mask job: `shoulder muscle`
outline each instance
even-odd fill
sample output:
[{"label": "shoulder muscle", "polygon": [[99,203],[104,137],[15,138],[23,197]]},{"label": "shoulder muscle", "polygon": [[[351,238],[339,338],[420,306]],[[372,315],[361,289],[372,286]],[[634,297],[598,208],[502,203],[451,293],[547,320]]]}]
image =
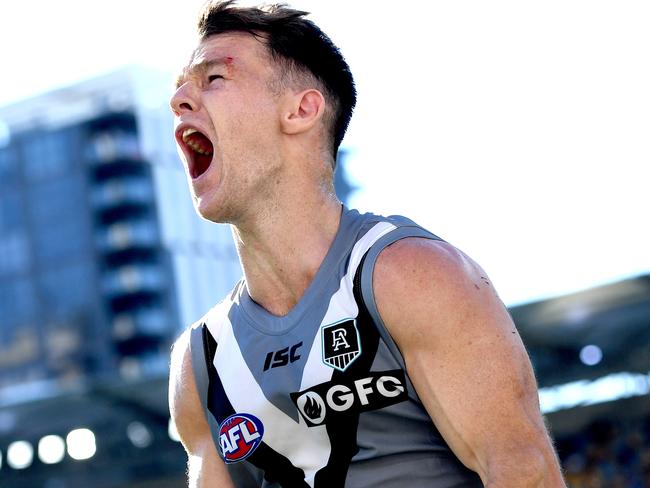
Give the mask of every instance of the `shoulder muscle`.
[{"label": "shoulder muscle", "polygon": [[466,255],[447,243],[419,238],[407,238],[388,246],[379,256],[373,276],[373,286],[378,310],[386,326],[403,354],[409,375],[427,411],[445,439],[462,462],[480,474],[484,481],[502,475],[495,472],[505,464],[516,462],[518,466],[536,467],[540,459],[557,472],[556,462],[539,410],[535,380],[527,354],[511,319],[484,271]]}]

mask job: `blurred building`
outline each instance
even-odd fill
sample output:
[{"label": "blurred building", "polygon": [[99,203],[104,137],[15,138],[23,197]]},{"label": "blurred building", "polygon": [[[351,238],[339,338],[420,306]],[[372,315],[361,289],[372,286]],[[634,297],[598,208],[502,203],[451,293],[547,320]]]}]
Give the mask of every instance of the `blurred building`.
[{"label": "blurred building", "polygon": [[[173,138],[173,121],[167,104],[172,80],[166,75],[139,68],[129,68],[0,108],[0,486],[43,488],[185,486],[185,456],[170,429],[166,397],[169,347],[176,335],[229,292],[241,274],[229,227],[204,222],[195,214]],[[345,203],[354,189],[345,176],[345,152],[340,153],[335,187],[338,195]]]},{"label": "blurred building", "polygon": [[166,102],[171,88],[169,77],[142,69],[130,68],[52,92],[0,109],[3,139],[0,149],[0,400],[20,401],[36,393],[54,392],[87,377],[105,379],[118,374],[127,379],[166,372],[170,342],[182,327],[198,318],[234,285],[240,273],[229,229],[204,222],[195,215],[173,139],[172,118]]}]

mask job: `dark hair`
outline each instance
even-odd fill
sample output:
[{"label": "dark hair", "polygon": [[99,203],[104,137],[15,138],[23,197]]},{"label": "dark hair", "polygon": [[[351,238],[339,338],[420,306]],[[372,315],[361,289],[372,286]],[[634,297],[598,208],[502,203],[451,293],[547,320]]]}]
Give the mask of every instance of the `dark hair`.
[{"label": "dark hair", "polygon": [[304,18],[309,13],[289,8],[284,3],[260,7],[240,7],[234,5],[234,0],[226,1],[207,1],[199,17],[198,32],[201,39],[223,33],[236,31],[247,32],[257,37],[263,37],[273,59],[283,64],[294,74],[310,74],[322,85],[332,107],[332,116],[331,131],[333,155],[334,159],[347,128],[356,102],[356,91],[353,78],[348,65],[339,50],[328,37],[311,21]]}]

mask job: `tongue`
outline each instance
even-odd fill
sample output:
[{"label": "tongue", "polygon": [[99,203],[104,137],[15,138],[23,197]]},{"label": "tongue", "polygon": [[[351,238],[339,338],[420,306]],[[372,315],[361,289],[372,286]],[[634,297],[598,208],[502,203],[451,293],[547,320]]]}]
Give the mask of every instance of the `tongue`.
[{"label": "tongue", "polygon": [[192,177],[197,178],[207,171],[210,165],[212,159],[212,155],[206,155],[195,152],[193,159],[194,163],[192,169]]}]

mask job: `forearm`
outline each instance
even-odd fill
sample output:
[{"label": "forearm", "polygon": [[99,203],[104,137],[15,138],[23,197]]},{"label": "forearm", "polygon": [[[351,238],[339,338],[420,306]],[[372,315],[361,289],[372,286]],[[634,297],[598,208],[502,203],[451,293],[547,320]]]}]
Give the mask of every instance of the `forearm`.
[{"label": "forearm", "polygon": [[531,478],[530,476],[508,476],[507,479],[490,481],[484,486],[487,488],[566,488],[566,485],[561,476],[546,476],[540,473],[540,474]]},{"label": "forearm", "polygon": [[233,488],[232,482],[226,471],[224,464],[211,453],[203,453],[203,455],[188,455],[188,484],[189,488],[208,488],[212,487],[227,488]]},{"label": "forearm", "polygon": [[509,457],[506,461],[499,463],[493,463],[484,477],[486,488],[566,488],[557,458],[552,450],[545,449],[541,451],[530,451]]}]

